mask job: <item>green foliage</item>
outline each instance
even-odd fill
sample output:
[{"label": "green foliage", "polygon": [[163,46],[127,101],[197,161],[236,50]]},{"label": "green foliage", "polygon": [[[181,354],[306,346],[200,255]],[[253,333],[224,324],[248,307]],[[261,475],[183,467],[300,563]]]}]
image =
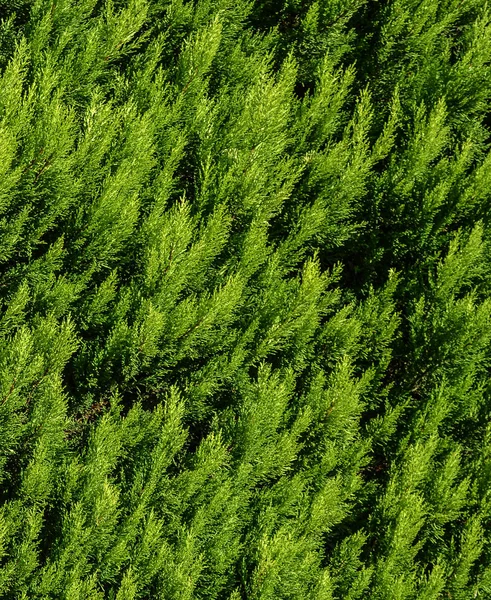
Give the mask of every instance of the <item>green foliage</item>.
[{"label": "green foliage", "polygon": [[277,600],[429,600],[491,597],[491,430],[490,426],[491,306],[489,103],[491,99],[491,23],[485,1],[265,0],[47,0],[0,2],[0,598]]}]

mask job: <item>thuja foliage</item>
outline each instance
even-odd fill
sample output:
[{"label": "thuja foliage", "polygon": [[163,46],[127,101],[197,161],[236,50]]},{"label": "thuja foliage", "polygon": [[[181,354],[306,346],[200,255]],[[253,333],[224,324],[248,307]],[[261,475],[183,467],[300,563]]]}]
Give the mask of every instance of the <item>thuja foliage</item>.
[{"label": "thuja foliage", "polygon": [[419,600],[491,598],[491,392],[489,381],[491,350],[491,169],[489,104],[491,100],[491,9],[481,0],[2,0],[0,12],[0,598],[84,600],[88,599]]}]

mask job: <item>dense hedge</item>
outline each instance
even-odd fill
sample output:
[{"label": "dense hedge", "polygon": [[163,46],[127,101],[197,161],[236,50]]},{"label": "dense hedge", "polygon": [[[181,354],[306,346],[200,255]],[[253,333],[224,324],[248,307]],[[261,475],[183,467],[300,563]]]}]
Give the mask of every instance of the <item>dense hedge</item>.
[{"label": "dense hedge", "polygon": [[491,598],[491,388],[491,148],[491,12],[484,0],[0,0],[0,598],[33,599],[406,600]]}]

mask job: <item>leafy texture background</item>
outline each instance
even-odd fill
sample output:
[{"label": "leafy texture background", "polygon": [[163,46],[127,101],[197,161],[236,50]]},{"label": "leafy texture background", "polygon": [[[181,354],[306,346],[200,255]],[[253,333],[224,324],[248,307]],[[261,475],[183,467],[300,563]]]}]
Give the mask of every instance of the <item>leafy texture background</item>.
[{"label": "leafy texture background", "polygon": [[484,0],[315,0],[4,0],[0,10],[0,597],[25,599],[334,600],[462,600],[491,597],[491,443],[489,374],[491,351],[490,187],[491,14]]}]

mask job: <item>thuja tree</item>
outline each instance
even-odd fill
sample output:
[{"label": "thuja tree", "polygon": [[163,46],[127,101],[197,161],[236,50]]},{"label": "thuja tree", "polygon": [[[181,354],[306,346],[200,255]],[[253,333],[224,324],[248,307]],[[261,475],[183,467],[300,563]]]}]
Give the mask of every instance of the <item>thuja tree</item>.
[{"label": "thuja tree", "polygon": [[163,599],[422,600],[484,598],[491,596],[491,453],[490,398],[491,319],[489,103],[491,99],[491,13],[483,0],[378,1],[220,0],[19,0],[0,3],[0,597],[26,599]]}]

